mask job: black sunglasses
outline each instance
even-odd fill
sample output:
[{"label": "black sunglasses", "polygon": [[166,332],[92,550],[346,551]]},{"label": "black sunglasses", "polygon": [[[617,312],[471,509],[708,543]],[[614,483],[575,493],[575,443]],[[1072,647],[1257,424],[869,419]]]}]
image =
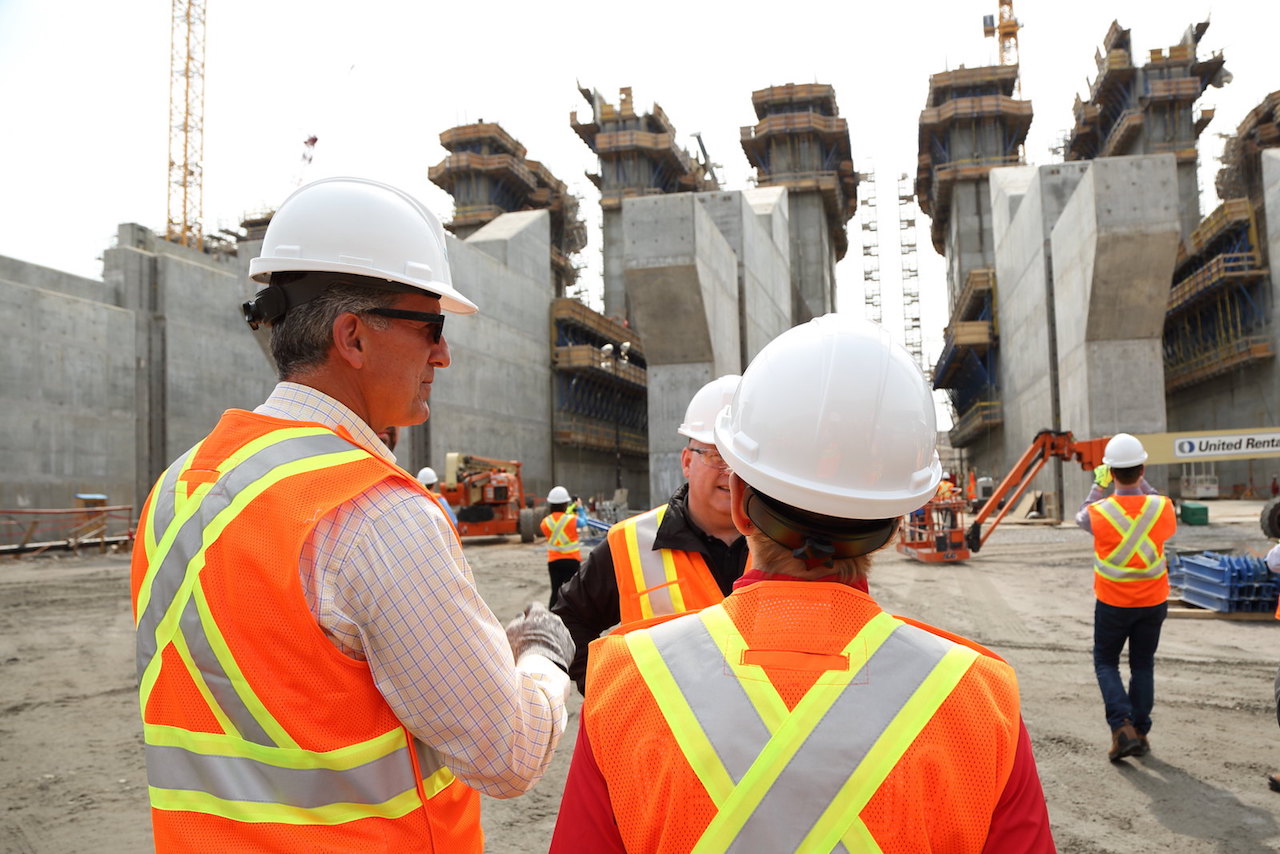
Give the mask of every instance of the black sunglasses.
[{"label": "black sunglasses", "polygon": [[367,309],[365,313],[396,319],[402,319],[426,323],[425,329],[434,343],[439,343],[443,334],[443,328],[446,317],[442,314],[421,312],[389,308]]}]

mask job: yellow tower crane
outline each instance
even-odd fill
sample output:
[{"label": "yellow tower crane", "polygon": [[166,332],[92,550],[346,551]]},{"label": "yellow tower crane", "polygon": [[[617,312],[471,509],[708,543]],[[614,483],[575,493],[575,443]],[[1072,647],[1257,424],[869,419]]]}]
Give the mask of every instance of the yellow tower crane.
[{"label": "yellow tower crane", "polygon": [[1019,64],[1018,31],[1021,27],[1013,12],[1013,0],[999,0],[999,16],[984,15],[984,36],[997,38],[1000,46],[1000,65],[1015,65]]},{"label": "yellow tower crane", "polygon": [[169,182],[166,239],[171,242],[203,250],[202,209],[202,184],[205,0],[172,0],[170,104],[169,113]]}]

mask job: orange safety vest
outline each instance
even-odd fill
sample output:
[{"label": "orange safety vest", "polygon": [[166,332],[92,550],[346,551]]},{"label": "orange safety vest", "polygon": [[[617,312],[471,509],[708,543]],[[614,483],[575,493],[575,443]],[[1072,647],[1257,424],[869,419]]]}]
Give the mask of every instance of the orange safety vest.
[{"label": "orange safety vest", "polygon": [[870,598],[842,584],[768,580],[736,591],[719,605],[674,618],[624,628],[591,644],[582,722],[604,780],[626,850],[668,854],[692,851],[945,851],[953,854],[982,852],[992,816],[1009,777],[1020,732],[1019,696],[1013,670],[995,655],[963,639],[886,614]]},{"label": "orange safety vest", "polygon": [[1097,600],[1118,607],[1141,607],[1158,605],[1168,600],[1169,588],[1164,543],[1175,533],[1176,525],[1172,503],[1166,496],[1154,495],[1113,495],[1088,506],[1094,540],[1094,589]]},{"label": "orange safety vest", "polygon": [[621,624],[703,608],[720,602],[724,597],[701,553],[653,548],[656,535],[667,510],[666,504],[613,525],[607,535],[607,543],[612,555],[619,597]]},{"label": "orange safety vest", "polygon": [[140,700],[155,844],[158,851],[364,851],[481,852],[483,847],[478,794],[452,775],[439,755],[406,730],[375,686],[368,664],[343,655],[321,632],[304,598],[298,575],[298,554],[319,519],[381,481],[392,480],[426,493],[413,477],[325,426],[229,410],[210,435],[171,466],[154,486],[141,515],[131,564]]},{"label": "orange safety vest", "polygon": [[564,512],[554,512],[542,519],[540,527],[548,542],[547,551],[547,562],[562,559],[581,560],[580,546],[578,538],[576,514]]}]

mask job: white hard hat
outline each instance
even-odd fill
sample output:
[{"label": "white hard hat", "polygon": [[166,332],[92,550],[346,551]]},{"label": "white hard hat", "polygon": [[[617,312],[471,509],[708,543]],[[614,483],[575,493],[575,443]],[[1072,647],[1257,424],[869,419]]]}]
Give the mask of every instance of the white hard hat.
[{"label": "white hard hat", "polygon": [[740,375],[732,374],[722,376],[703,386],[692,398],[687,408],[684,419],[678,429],[679,434],[707,444],[714,443],[714,425],[716,416],[724,407],[730,403],[741,379]]},{"label": "white hard hat", "polygon": [[934,403],[928,382],[909,354],[879,325],[843,314],[828,314],[787,330],[764,347],[746,369],[730,405],[720,412],[714,429],[716,447],[735,473],[755,490],[779,502],[809,512],[842,519],[877,520],[898,517],[918,509],[933,497],[941,477]]},{"label": "white hard hat", "polygon": [[1104,450],[1103,463],[1114,468],[1127,468],[1141,465],[1147,460],[1148,456],[1140,440],[1128,433],[1118,433],[1107,442]]},{"label": "white hard hat", "polygon": [[567,489],[562,486],[554,486],[547,495],[547,501],[549,504],[568,503],[571,499]]},{"label": "white hard hat", "polygon": [[266,284],[274,272],[299,271],[346,273],[392,281],[438,295],[443,311],[464,314],[477,312],[477,306],[453,287],[443,228],[438,219],[425,206],[405,192],[385,184],[361,178],[335,177],[309,183],[290,195],[272,217],[264,238],[261,255],[250,261],[250,278]]},{"label": "white hard hat", "polygon": [[417,474],[417,480],[424,485],[429,486],[438,482],[438,478],[432,467],[422,467]]}]

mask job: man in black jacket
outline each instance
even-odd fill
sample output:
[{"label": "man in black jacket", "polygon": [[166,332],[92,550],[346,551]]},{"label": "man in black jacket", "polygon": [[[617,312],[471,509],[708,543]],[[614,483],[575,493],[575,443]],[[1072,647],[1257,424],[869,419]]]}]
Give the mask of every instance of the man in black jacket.
[{"label": "man in black jacket", "polygon": [[633,576],[629,556],[614,554],[622,539],[619,533],[623,526],[638,526],[637,544],[645,554],[661,551],[671,552],[669,565],[685,568],[680,572],[680,586],[685,590],[673,609],[668,597],[656,596],[649,598],[653,615],[704,607],[727,595],[745,567],[748,554],[745,541],[731,519],[728,487],[730,471],[715,448],[712,435],[715,417],[731,400],[740,376],[726,375],[702,387],[690,403],[678,432],[691,440],[681,453],[682,471],[688,481],[677,489],[667,504],[615,525],[607,540],[592,550],[575,575],[561,587],[553,612],[563,619],[578,647],[568,672],[580,691],[584,691],[589,643],[622,621],[617,562],[627,565],[626,580]]}]

